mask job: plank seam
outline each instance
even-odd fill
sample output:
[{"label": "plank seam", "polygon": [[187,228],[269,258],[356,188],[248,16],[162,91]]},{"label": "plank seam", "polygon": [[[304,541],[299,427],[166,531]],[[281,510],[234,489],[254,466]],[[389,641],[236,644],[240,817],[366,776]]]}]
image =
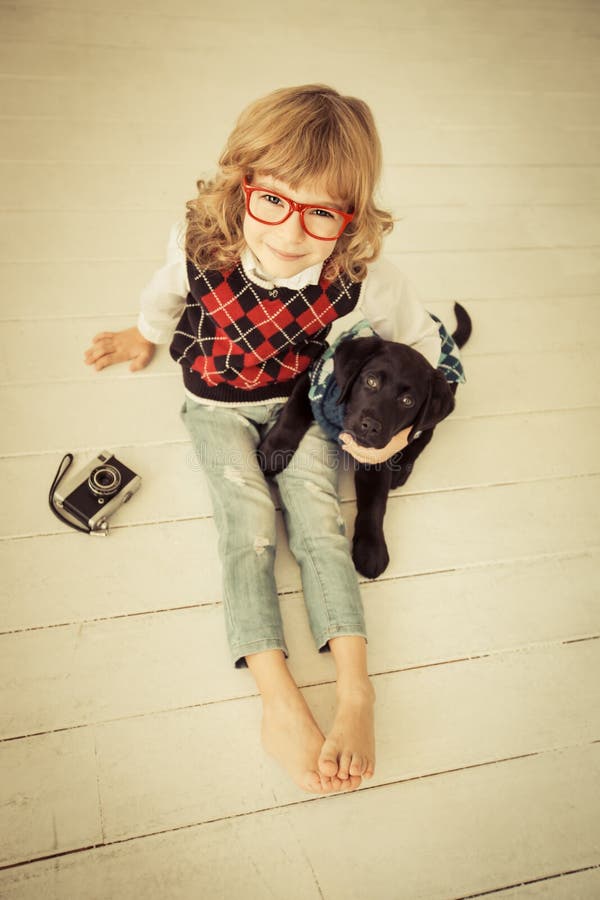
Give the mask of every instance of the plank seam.
[{"label": "plank seam", "polygon": [[586,872],[593,871],[600,868],[600,863],[576,869],[562,871],[562,872],[530,879],[477,893],[457,896],[451,900],[475,900],[478,898],[502,893],[506,891],[534,884],[538,884]]}]

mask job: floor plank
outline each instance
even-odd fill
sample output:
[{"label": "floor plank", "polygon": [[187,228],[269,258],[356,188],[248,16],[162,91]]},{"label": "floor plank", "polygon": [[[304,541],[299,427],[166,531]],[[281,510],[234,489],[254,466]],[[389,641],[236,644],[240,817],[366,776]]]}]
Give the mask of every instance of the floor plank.
[{"label": "floor plank", "polygon": [[[93,60],[89,51],[77,70],[66,77],[61,74],[47,75],[44,70],[56,71],[56,63],[52,57],[44,66],[45,49],[38,53],[32,68],[42,72],[33,76],[30,71],[12,78],[7,73],[0,83],[4,114],[15,118],[34,117],[69,119],[121,119],[129,121],[140,117],[145,91],[152,91],[154,116],[165,122],[184,123],[188,117],[188,106],[185,95],[174,95],[169,88],[170,78],[208,78],[217,53],[213,50],[202,55],[200,62],[193,54],[183,52],[177,55],[157,51],[150,60],[148,50],[125,50],[120,56],[112,51],[109,62],[95,51]],[[399,95],[392,99],[380,96],[377,100],[378,111],[384,118],[393,108],[408,128],[446,127],[459,128],[481,127],[499,129],[513,128],[517,125],[547,128],[558,121],[564,130],[585,128],[596,113],[595,94],[591,90],[568,94],[563,91],[548,92],[540,96],[530,92],[500,93],[483,85],[479,91],[449,90],[433,83],[430,88]],[[386,49],[382,47],[382,56],[374,70],[359,79],[363,92],[375,93],[375,84],[388,62]],[[327,83],[337,81],[335,70],[345,57],[330,46],[321,75]],[[28,46],[9,45],[3,68],[23,68],[23,59],[20,55],[16,66],[10,59],[19,49],[27,55]],[[115,96],[108,74],[116,77],[117,69],[122,80],[121,90]],[[343,89],[358,92],[350,74],[342,76],[349,83]],[[47,79],[42,95],[38,87],[41,77]],[[110,72],[109,65],[115,66],[115,72]],[[259,38],[252,42],[258,47]],[[252,43],[251,34],[245,38]]]},{"label": "floor plank", "polygon": [[458,299],[467,304],[470,297],[489,299],[510,297],[517,300],[534,296],[561,297],[597,295],[600,271],[600,254],[597,250],[584,248],[564,250],[549,249],[489,252],[465,252],[459,255],[452,253],[390,254],[390,258],[418,285],[423,297]]}]

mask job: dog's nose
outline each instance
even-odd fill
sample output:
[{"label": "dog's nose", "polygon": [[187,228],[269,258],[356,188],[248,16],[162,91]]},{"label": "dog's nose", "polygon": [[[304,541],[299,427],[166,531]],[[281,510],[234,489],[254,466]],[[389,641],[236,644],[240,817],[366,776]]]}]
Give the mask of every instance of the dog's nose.
[{"label": "dog's nose", "polygon": [[380,433],[382,429],[382,424],[378,421],[369,416],[363,416],[360,422],[360,433],[362,438],[372,437]]}]

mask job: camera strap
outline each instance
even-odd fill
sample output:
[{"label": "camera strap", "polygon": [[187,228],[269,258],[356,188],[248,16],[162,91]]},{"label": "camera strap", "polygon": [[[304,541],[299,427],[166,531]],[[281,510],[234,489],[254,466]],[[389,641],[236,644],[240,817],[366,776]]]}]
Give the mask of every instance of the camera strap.
[{"label": "camera strap", "polygon": [[[69,519],[58,510],[54,501],[54,495],[59,484],[72,464],[74,459],[73,454],[67,453],[63,458],[59,466],[51,486],[49,494],[49,505],[51,510],[58,519],[72,528],[84,533],[92,535],[99,535],[106,536],[108,533],[108,523],[105,522],[101,528],[95,530],[81,524],[77,524]],[[66,467],[64,462],[67,461]]]}]

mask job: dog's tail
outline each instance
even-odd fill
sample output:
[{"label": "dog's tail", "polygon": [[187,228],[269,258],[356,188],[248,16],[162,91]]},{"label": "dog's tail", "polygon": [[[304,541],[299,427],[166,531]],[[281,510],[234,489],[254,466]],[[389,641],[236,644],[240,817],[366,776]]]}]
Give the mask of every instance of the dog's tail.
[{"label": "dog's tail", "polygon": [[457,327],[452,336],[458,347],[460,348],[464,346],[470,338],[472,331],[472,322],[468,313],[462,305],[454,303],[454,311],[457,323]]}]

